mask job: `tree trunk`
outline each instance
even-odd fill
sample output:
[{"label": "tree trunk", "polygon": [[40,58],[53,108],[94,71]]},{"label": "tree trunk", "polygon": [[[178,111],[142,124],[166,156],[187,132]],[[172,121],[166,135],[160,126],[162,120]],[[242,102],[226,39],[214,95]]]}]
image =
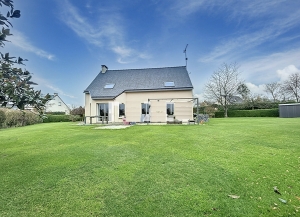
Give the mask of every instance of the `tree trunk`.
[{"label": "tree trunk", "polygon": [[228,116],[227,112],[228,110],[227,106],[226,108],[225,106],[224,113],[224,117],[227,118]]}]

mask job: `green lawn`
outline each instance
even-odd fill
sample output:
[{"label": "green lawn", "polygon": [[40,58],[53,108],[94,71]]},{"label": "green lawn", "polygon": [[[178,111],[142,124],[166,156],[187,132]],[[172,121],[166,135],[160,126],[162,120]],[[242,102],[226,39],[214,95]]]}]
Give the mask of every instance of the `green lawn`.
[{"label": "green lawn", "polygon": [[[94,126],[78,126],[71,123],[49,123],[17,128],[0,130],[0,216],[202,216],[300,216],[300,119],[260,118],[230,118],[226,119],[212,119],[207,125],[190,125],[136,126],[119,130],[96,130]],[[273,186],[277,186],[282,195],[274,193]],[[227,195],[236,195],[241,197],[233,200]],[[286,200],[286,204],[280,202],[278,198]]]}]

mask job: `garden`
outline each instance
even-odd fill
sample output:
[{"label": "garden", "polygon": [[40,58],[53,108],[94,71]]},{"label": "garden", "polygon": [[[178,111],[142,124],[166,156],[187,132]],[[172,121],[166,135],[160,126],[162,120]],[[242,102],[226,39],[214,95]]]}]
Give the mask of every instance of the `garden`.
[{"label": "garden", "polygon": [[213,119],[203,125],[135,125],[124,129],[112,130],[93,125],[78,125],[73,122],[43,123],[21,127],[0,129],[0,216],[298,216],[300,211],[300,119],[266,118],[235,118]]}]

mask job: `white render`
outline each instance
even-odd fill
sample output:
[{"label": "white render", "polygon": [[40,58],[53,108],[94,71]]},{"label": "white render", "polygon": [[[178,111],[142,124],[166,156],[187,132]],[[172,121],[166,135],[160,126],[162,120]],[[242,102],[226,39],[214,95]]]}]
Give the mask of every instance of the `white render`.
[{"label": "white render", "polygon": [[54,97],[46,103],[45,108],[45,112],[64,112],[66,114],[70,114],[70,109],[63,101],[58,95],[57,93],[54,93]]}]

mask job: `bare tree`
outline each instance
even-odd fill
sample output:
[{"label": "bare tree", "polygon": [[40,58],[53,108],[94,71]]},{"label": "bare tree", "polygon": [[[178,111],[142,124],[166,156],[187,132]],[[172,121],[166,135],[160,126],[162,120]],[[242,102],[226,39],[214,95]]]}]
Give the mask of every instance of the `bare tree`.
[{"label": "bare tree", "polygon": [[281,84],[278,82],[275,82],[266,84],[265,85],[264,91],[268,94],[271,94],[274,102],[276,102],[278,99],[280,94],[281,88]]},{"label": "bare tree", "polygon": [[238,67],[236,63],[231,64],[227,64],[225,63],[221,65],[218,70],[214,72],[209,81],[205,86],[205,98],[209,100],[213,100],[218,103],[223,107],[224,111],[224,117],[228,117],[227,116],[228,107],[230,103],[230,98],[236,94],[237,94],[237,90],[239,86],[240,86],[242,82],[239,78],[240,74],[238,70]]},{"label": "bare tree", "polygon": [[295,98],[296,102],[299,102],[300,100],[300,73],[294,73],[293,75],[292,73],[286,81],[285,80],[282,86],[282,90],[289,95],[293,96]]}]

